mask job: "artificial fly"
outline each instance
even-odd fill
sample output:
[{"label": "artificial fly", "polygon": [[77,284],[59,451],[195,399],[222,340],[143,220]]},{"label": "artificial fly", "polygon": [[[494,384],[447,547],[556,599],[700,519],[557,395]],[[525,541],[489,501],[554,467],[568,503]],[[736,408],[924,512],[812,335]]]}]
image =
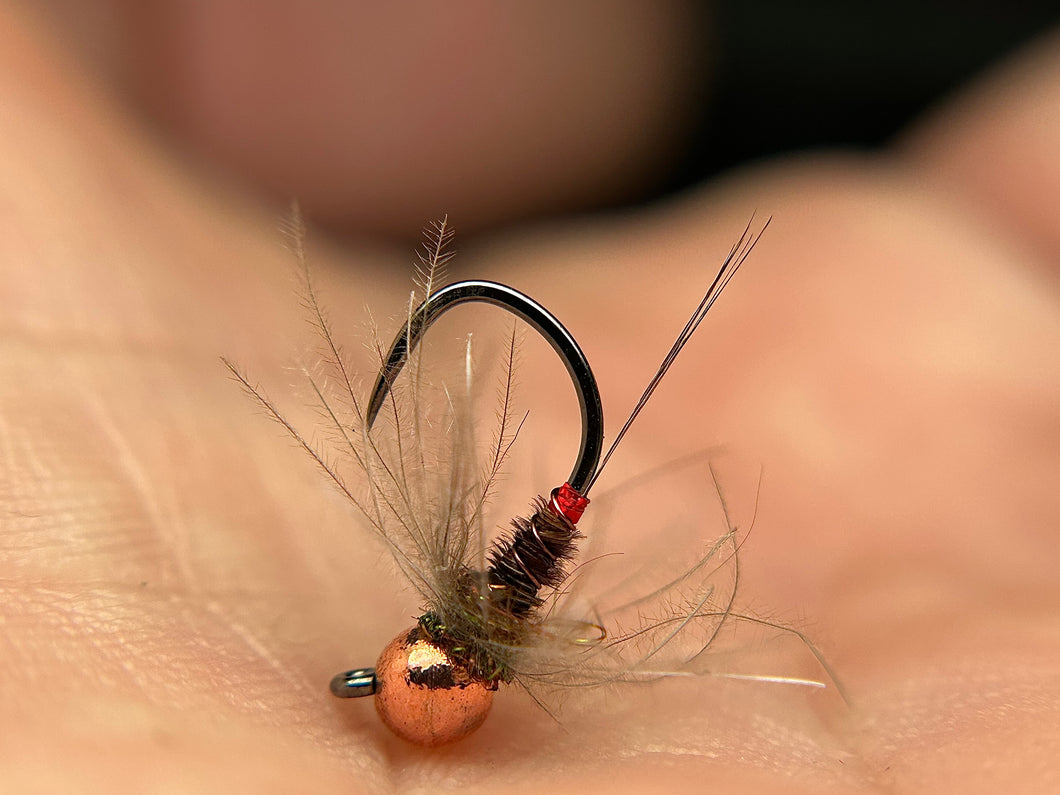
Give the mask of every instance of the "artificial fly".
[{"label": "artificial fly", "polygon": [[[509,286],[489,281],[463,281],[436,289],[451,233],[443,220],[428,233],[423,280],[426,298],[411,310],[388,351],[380,351],[381,368],[366,404],[357,397],[353,381],[305,271],[307,301],[326,345],[325,357],[351,415],[343,418],[319,381],[307,373],[337,443],[367,482],[358,492],[334,465],[288,422],[269,399],[226,359],[232,374],[273,419],[278,420],[367,519],[423,599],[425,609],[414,626],[400,633],[383,651],[374,667],[340,672],[330,683],[331,693],[342,698],[373,696],[381,719],[394,733],[418,745],[433,746],[460,740],[483,724],[500,683],[584,686],[696,673],[694,663],[728,620],[766,625],[798,637],[835,681],[815,646],[797,630],[733,612],[735,589],[720,599],[713,585],[701,585],[727,543],[735,560],[734,529],[713,545],[697,565],[662,588],[625,605],[641,617],[641,624],[612,635],[604,613],[589,621],[561,620],[556,609],[583,537],[577,526],[589,502],[588,495],[607,463],[677,357],[768,226],[753,234],[748,223],[605,454],[603,450],[603,411],[595,377],[582,350],[560,321],[534,300]],[[469,419],[457,411],[447,433],[452,450],[448,472],[440,472],[424,451],[419,431],[427,408],[419,401],[420,368],[414,367],[411,386],[402,389],[397,377],[411,360],[423,335],[444,312],[469,302],[484,302],[516,315],[548,341],[567,369],[578,397],[582,423],[581,446],[569,479],[534,502],[531,516],[514,519],[508,532],[488,545],[473,532],[516,432],[508,401],[515,345],[512,339],[500,429],[484,470],[461,462],[469,455]],[[699,636],[678,667],[667,670],[656,664],[661,651],[698,628]],[[671,598],[662,614],[648,617],[642,605]],[[393,435],[372,433],[382,412],[388,415]],[[820,682],[782,677],[732,676],[822,686]],[[626,647],[638,648],[633,660],[623,655]],[[680,592],[680,607],[670,596]]]}]

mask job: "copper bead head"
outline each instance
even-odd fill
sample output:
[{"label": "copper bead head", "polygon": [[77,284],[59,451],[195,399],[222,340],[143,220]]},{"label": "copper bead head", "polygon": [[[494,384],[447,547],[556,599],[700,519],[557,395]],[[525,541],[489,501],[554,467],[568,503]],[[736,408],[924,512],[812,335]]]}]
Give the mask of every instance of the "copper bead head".
[{"label": "copper bead head", "polygon": [[416,626],[398,636],[383,651],[376,666],[377,688],[375,706],[382,720],[394,733],[411,742],[423,746],[437,746],[461,739],[479,727],[485,720],[490,709],[496,684],[471,676],[467,666],[430,640],[420,627]]}]

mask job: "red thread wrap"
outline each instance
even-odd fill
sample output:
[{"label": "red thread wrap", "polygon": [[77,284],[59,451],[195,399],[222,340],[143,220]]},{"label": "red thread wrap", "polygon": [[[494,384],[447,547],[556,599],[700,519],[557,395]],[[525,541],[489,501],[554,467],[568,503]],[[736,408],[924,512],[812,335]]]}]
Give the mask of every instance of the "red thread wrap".
[{"label": "red thread wrap", "polygon": [[568,483],[564,483],[561,487],[554,489],[551,493],[551,506],[554,512],[566,518],[573,524],[577,524],[591,500],[584,497]]}]

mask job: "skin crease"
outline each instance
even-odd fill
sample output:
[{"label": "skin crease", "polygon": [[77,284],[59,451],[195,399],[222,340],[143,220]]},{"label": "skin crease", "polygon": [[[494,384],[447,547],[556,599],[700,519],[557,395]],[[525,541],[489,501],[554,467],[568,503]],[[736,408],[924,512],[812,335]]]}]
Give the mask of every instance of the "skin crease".
[{"label": "skin crease", "polygon": [[[369,704],[331,700],[325,683],[339,668],[369,663],[416,609],[380,550],[363,541],[349,510],[225,377],[217,356],[230,354],[309,428],[315,418],[290,389],[290,362],[309,332],[292,287],[290,257],[277,242],[275,213],[179,159],[82,72],[54,34],[8,8],[0,25],[0,293],[4,305],[0,384],[1,594],[0,777],[13,791],[497,791],[644,789],[755,791],[1051,791],[1060,784],[1056,474],[1060,469],[1060,330],[1055,271],[1060,248],[1040,209],[1060,206],[1055,141],[1060,140],[1060,67],[1055,38],[975,87],[879,156],[832,153],[796,157],[732,175],[670,204],[588,224],[533,229],[464,245],[454,274],[514,282],[562,317],[589,354],[613,418],[634,398],[753,208],[774,216],[772,227],[661,391],[649,425],[625,450],[614,481],[648,463],[721,442],[762,462],[765,472],[757,522],[744,551],[744,601],[806,627],[841,674],[854,702],[849,710],[800,690],[713,682],[676,682],[611,694],[603,704],[572,708],[560,728],[516,692],[499,693],[487,726],[462,744],[427,753],[388,735]],[[310,256],[341,332],[353,332],[366,304],[386,329],[408,294],[408,249],[315,237]],[[534,420],[558,440],[577,434],[568,395],[533,397]],[[527,354],[525,383],[554,376],[553,360]],[[543,472],[567,472],[572,446],[547,452]],[[668,483],[666,489],[692,495],[696,483]],[[615,306],[638,321],[615,323]]]}]

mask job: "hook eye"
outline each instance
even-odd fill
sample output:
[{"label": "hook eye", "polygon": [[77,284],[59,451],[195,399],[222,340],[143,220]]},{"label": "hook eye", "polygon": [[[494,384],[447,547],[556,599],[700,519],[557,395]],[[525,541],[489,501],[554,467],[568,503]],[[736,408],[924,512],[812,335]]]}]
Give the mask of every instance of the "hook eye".
[{"label": "hook eye", "polygon": [[582,436],[578,458],[567,483],[580,493],[595,472],[600,457],[603,439],[603,418],[601,401],[595,378],[581,349],[561,323],[541,305],[521,292],[502,284],[488,281],[463,281],[447,286],[430,295],[413,313],[392,344],[385,363],[375,383],[365,416],[366,430],[370,430],[394,381],[425,332],[444,312],[462,303],[483,302],[505,309],[530,325],[549,342],[565,365],[577,394],[581,412]]}]

